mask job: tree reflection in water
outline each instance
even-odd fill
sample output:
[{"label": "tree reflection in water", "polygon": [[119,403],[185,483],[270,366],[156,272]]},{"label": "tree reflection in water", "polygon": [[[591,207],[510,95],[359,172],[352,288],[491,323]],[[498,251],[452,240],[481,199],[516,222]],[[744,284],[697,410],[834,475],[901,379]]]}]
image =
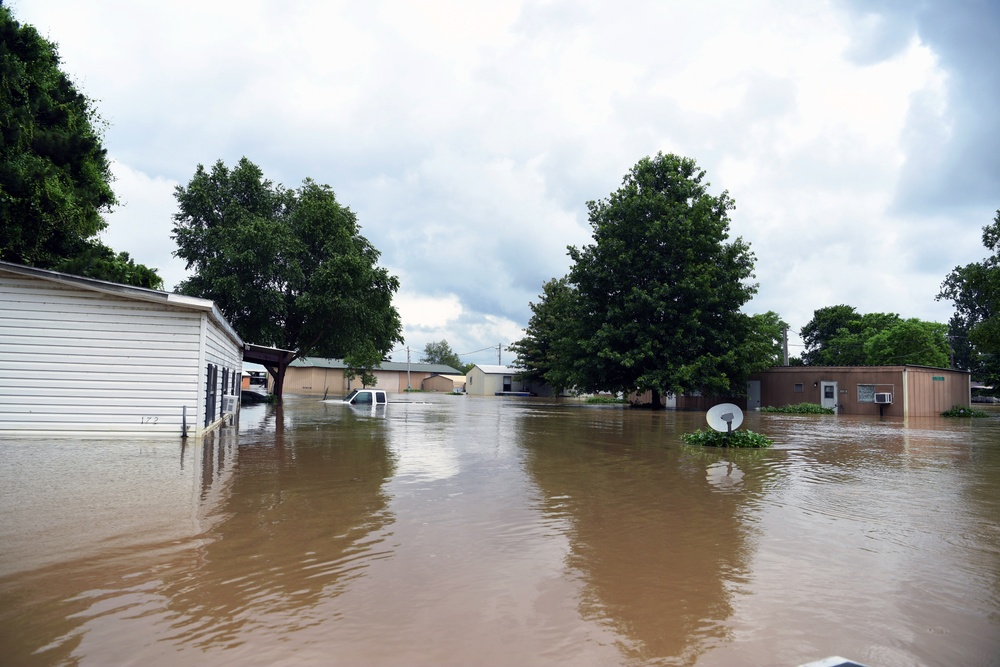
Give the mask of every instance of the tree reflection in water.
[{"label": "tree reflection in water", "polygon": [[734,463],[737,470],[761,467],[759,452],[714,450],[679,447],[664,453],[664,422],[654,415],[617,410],[597,409],[558,420],[551,415],[523,413],[521,429],[533,435],[525,440],[528,451],[527,468],[544,495],[547,512],[570,520],[572,550],[566,565],[582,572],[588,588],[580,610],[585,617],[605,620],[624,638],[621,648],[626,659],[642,662],[670,659],[688,662],[712,645],[727,638],[725,621],[732,612],[730,598],[748,576],[753,541],[746,513],[748,495],[758,494],[765,475],[755,474],[738,481],[742,494],[724,493],[706,472],[721,462]]}]

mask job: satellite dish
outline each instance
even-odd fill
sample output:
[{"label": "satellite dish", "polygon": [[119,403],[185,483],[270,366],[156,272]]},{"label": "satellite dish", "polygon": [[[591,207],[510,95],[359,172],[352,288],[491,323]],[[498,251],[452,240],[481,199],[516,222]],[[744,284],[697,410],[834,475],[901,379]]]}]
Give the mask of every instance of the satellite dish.
[{"label": "satellite dish", "polygon": [[729,432],[738,428],[743,423],[743,412],[737,405],[729,403],[722,403],[714,406],[707,411],[706,418],[709,426],[714,430],[724,432]]}]

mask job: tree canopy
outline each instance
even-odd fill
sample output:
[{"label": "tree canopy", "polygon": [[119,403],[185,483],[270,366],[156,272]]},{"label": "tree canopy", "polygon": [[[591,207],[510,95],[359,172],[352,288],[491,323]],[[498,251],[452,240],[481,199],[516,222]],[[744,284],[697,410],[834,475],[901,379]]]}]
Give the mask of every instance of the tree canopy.
[{"label": "tree canopy", "polygon": [[984,247],[993,254],[981,261],[955,268],[944,280],[937,298],[951,300],[956,309],[949,323],[949,331],[953,340],[957,365],[971,370],[974,377],[994,384],[1000,381],[1000,209],[991,223],[983,228],[982,240]]},{"label": "tree canopy", "polygon": [[749,320],[750,328],[749,335],[740,349],[745,359],[741,365],[757,370],[774,366],[780,366],[784,364],[785,347],[785,334],[789,326],[775,311],[769,311],[765,313],[751,315]]},{"label": "tree canopy", "polygon": [[950,366],[950,352],[946,325],[912,318],[904,320],[896,313],[876,313],[860,314],[854,307],[842,304],[818,309],[799,333],[807,346],[802,360],[810,365],[849,366],[897,365],[908,364],[941,367]]},{"label": "tree canopy", "polygon": [[908,364],[939,367],[948,367],[950,363],[950,354],[947,325],[911,318],[904,320],[900,320],[870,337],[864,344],[864,352],[867,365],[893,365]]},{"label": "tree canopy", "polygon": [[443,339],[442,341],[430,342],[425,345],[424,352],[420,360],[422,363],[446,365],[460,371],[465,372],[466,366],[461,360],[458,354],[454,352],[447,341]]},{"label": "tree canopy", "polygon": [[208,171],[200,164],[189,184],[175,189],[179,212],[174,215],[175,255],[185,260],[195,275],[177,286],[180,293],[212,299],[245,341],[295,351],[297,355],[343,358],[358,375],[376,367],[402,338],[402,324],[392,301],[400,281],[376,264],[381,253],[361,234],[354,212],[338,203],[331,187],[306,179],[298,189],[289,190],[266,179],[259,167],[243,157],[232,170],[220,160]]},{"label": "tree canopy", "polygon": [[752,369],[744,345],[751,333],[750,319],[739,310],[757,292],[752,280],[754,256],[740,237],[729,242],[729,211],[735,207],[727,192],[711,196],[704,173],[692,159],[663,153],[641,159],[624,178],[622,186],[605,199],[587,202],[594,243],[582,248],[569,247],[572,268],[564,279],[547,283],[541,302],[531,307],[534,313],[524,338],[512,346],[527,373],[541,374],[552,385],[590,391],[654,392],[654,406],[662,393],[698,390],[722,394],[744,391],[743,381]]},{"label": "tree canopy", "polygon": [[17,23],[9,8],[0,5],[0,147],[0,260],[158,289],[163,285],[155,270],[135,263],[126,253],[116,253],[95,238],[107,225],[103,217],[118,202],[112,190],[110,163],[99,132],[101,121],[91,101],[84,96],[61,69],[57,46],[40,36],[32,26]]},{"label": "tree canopy", "polygon": [[522,368],[521,379],[534,383],[546,383],[553,387],[557,395],[572,385],[571,372],[572,366],[570,362],[572,355],[576,353],[573,314],[575,291],[569,284],[568,278],[553,279],[543,284],[539,302],[528,304],[533,313],[525,330],[525,336],[508,347],[509,351],[515,354],[514,366]]},{"label": "tree canopy", "polygon": [[805,345],[805,350],[802,356],[803,362],[808,365],[851,365],[849,364],[833,364],[828,362],[826,356],[830,354],[830,342],[838,333],[841,329],[845,329],[860,316],[854,307],[842,304],[818,309],[814,311],[814,317],[799,331]]}]

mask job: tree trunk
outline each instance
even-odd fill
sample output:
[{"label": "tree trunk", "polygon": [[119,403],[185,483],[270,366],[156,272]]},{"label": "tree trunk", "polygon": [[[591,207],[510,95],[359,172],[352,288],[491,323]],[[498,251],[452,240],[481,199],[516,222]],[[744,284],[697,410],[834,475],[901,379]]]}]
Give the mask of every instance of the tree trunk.
[{"label": "tree trunk", "polygon": [[281,405],[283,396],[283,385],[287,364],[280,362],[277,366],[266,365],[265,367],[273,379],[272,390],[272,394],[276,403]]},{"label": "tree trunk", "polygon": [[656,410],[663,409],[664,406],[661,403],[661,395],[659,390],[653,389],[651,391],[651,409]]},{"label": "tree trunk", "polygon": [[275,379],[273,387],[273,393],[276,404],[281,405],[282,403],[283,392],[284,370],[285,370],[283,366],[278,366],[278,372],[274,375]]}]

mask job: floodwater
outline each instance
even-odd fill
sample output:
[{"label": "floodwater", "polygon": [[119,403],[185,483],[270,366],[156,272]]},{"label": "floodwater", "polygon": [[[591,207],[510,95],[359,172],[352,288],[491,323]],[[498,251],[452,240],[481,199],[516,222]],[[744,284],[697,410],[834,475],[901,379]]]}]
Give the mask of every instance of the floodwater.
[{"label": "floodwater", "polygon": [[702,426],[704,415],[544,401],[417,394],[373,412],[294,397],[280,410],[268,405],[243,408],[239,433],[224,432],[203,442],[0,441],[0,665],[268,665],[794,665],[837,654],[874,666],[1000,665],[1000,414],[974,421],[748,414],[743,426],[772,436],[777,446],[758,452],[685,447],[678,435]]}]

